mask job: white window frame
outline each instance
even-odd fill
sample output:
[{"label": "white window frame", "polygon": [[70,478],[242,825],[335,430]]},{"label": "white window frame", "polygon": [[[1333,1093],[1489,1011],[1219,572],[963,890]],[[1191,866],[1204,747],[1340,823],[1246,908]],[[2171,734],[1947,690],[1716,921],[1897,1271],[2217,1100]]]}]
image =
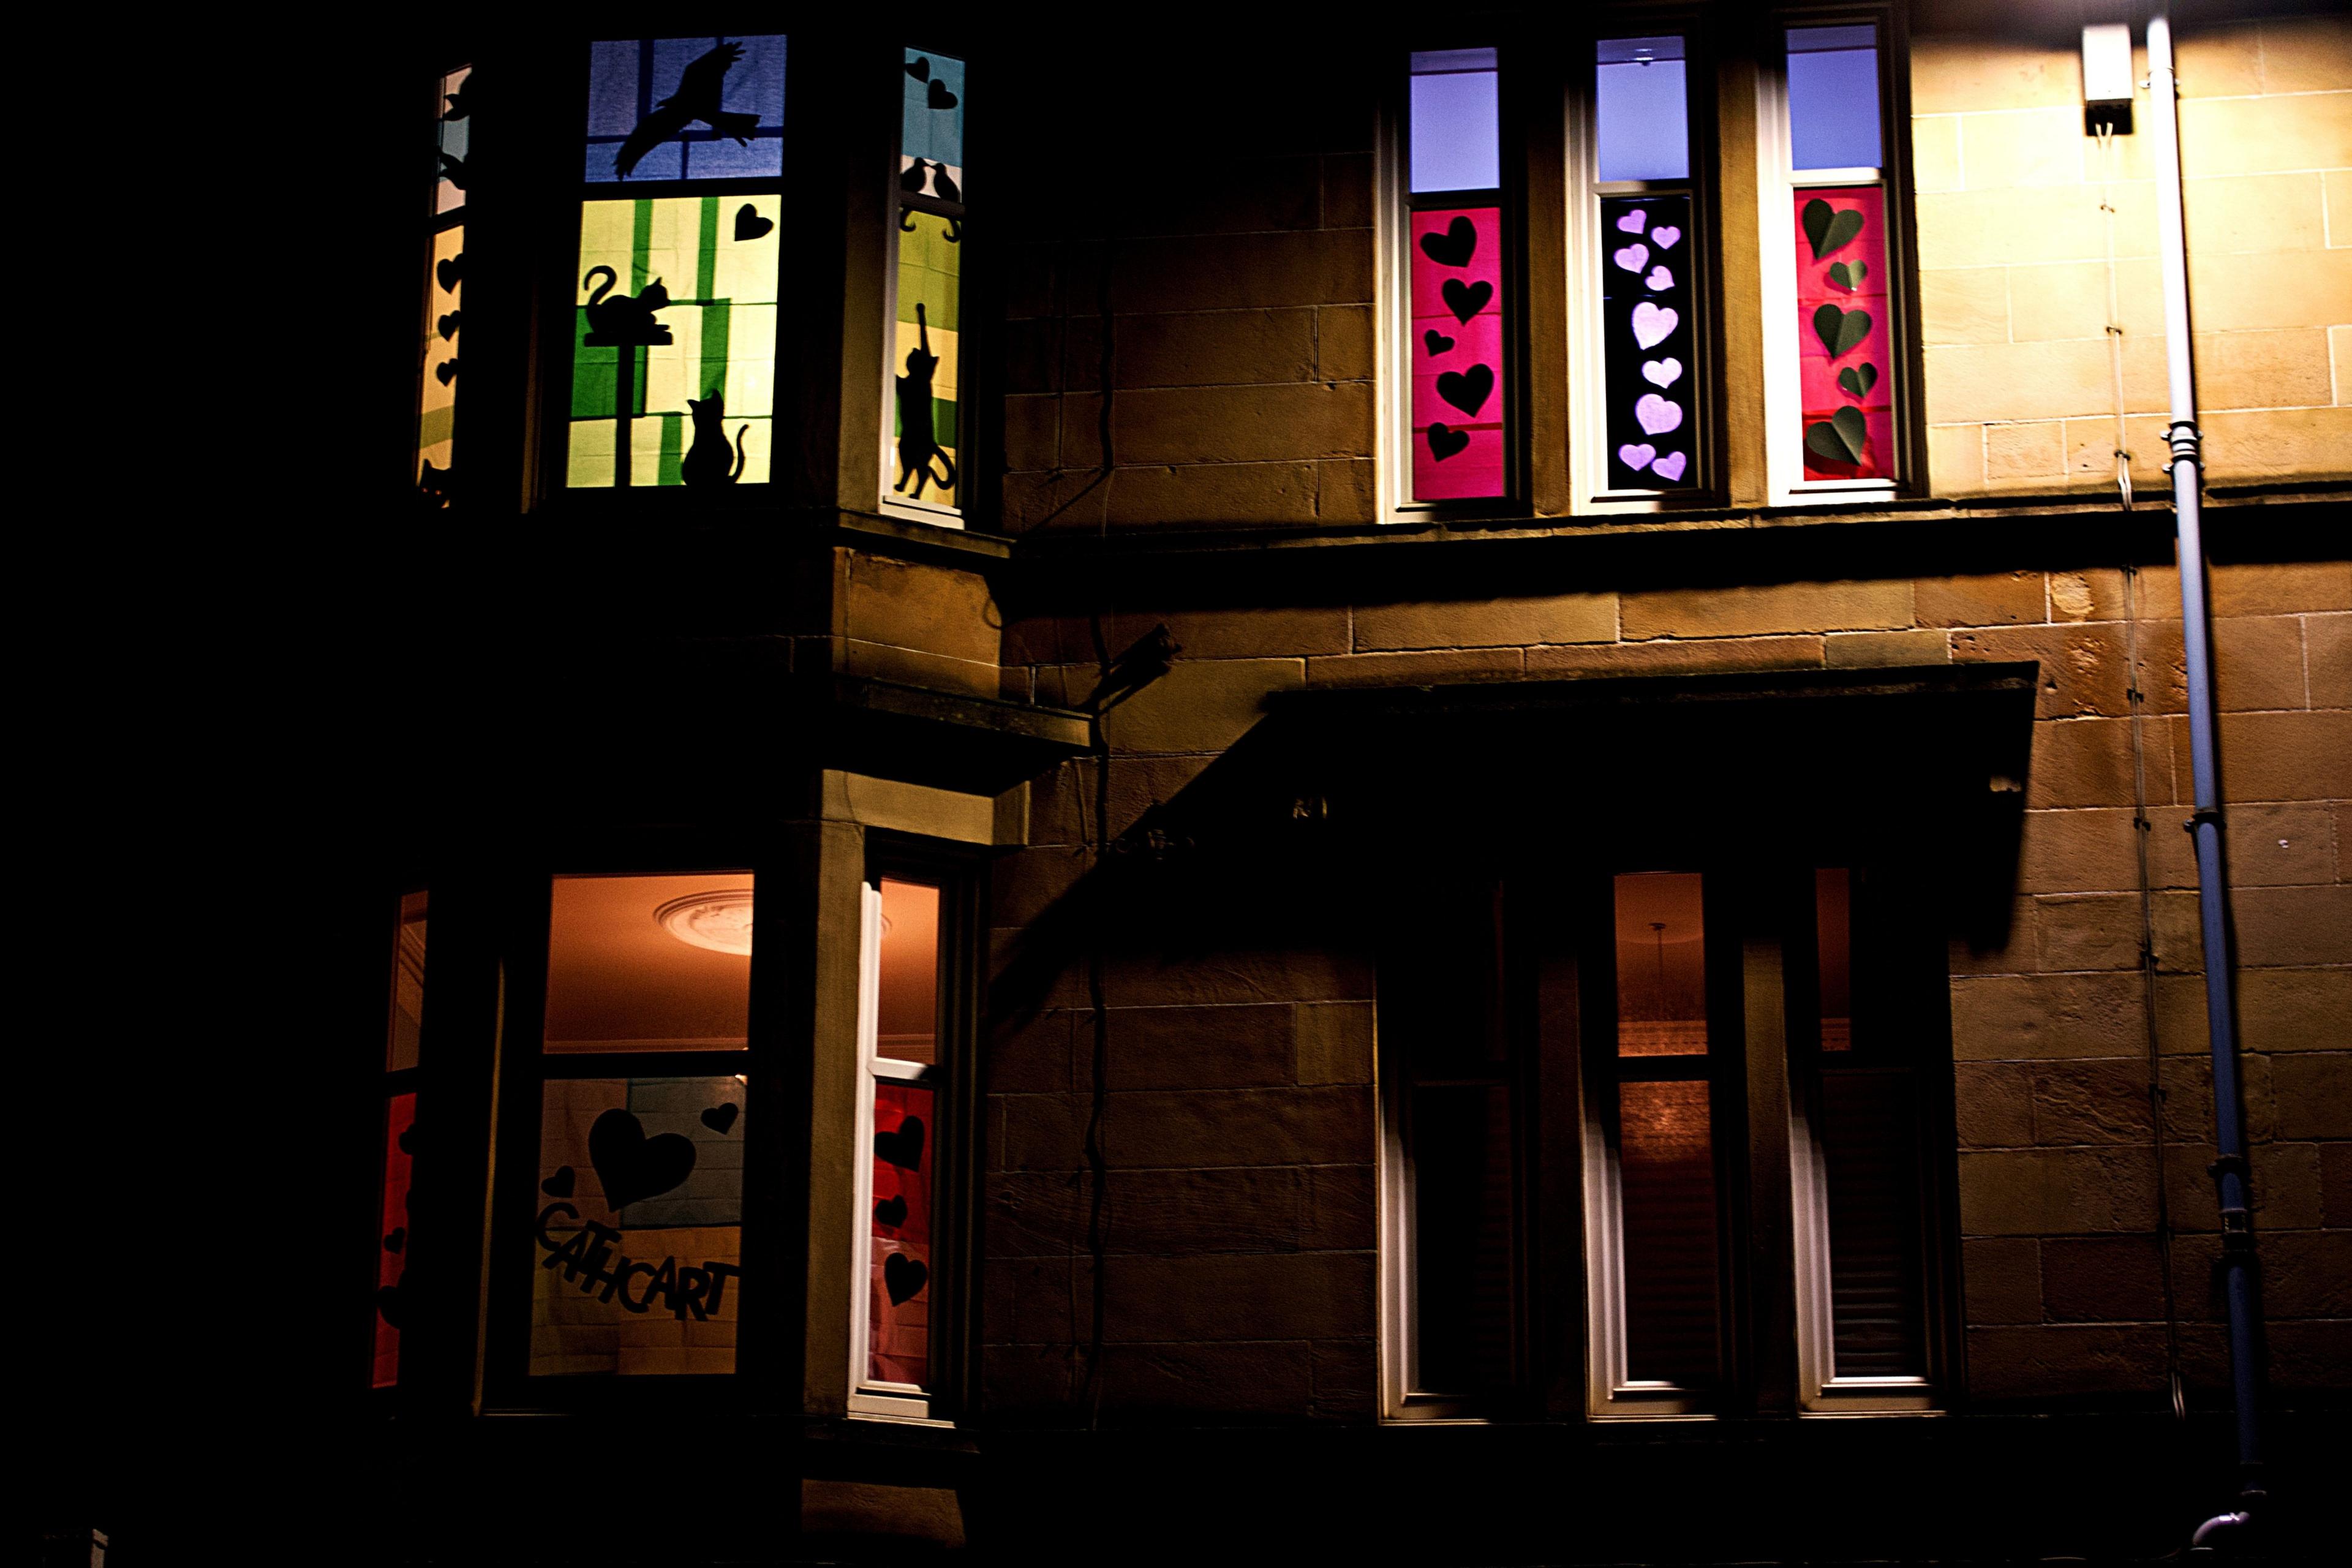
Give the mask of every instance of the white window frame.
[{"label": "white window frame", "polygon": [[[1489,1421],[1479,1403],[1465,1395],[1432,1393],[1419,1388],[1419,1323],[1415,1293],[1414,1175],[1404,1123],[1411,1088],[1401,1071],[1393,1092],[1383,1087],[1381,1096],[1381,1132],[1379,1221],[1382,1267],[1381,1286],[1381,1403],[1383,1419],[1392,1422],[1484,1425]],[[1381,1074],[1384,1086],[1391,1075]]]},{"label": "white window frame", "polygon": [[[1916,459],[1906,431],[1915,394],[1906,368],[1915,325],[1907,320],[1900,281],[1906,261],[1900,239],[1904,226],[1893,172],[1898,136],[1908,129],[1893,123],[1895,43],[1885,10],[1865,9],[1773,14],[1771,28],[1870,26],[1875,31],[1882,166],[1794,170],[1784,47],[1777,47],[1759,63],[1757,126],[1759,257],[1762,301],[1766,475],[1772,506],[1835,505],[1896,495],[1911,479]],[[1800,333],[1796,319],[1793,199],[1801,190],[1873,184],[1882,191],[1891,362],[1885,372],[1893,387],[1894,477],[1888,479],[1816,480],[1804,479]]]},{"label": "white window frame", "polygon": [[[1940,1414],[1938,1391],[1929,1376],[1839,1376],[1835,1365],[1825,1159],[1810,1121],[1807,1087],[1792,1052],[1790,1061],[1790,1133],[1793,1257],[1796,1299],[1801,1414],[1807,1415],[1910,1413]],[[1932,1354],[1934,1302],[1927,1300],[1927,1351]]]}]

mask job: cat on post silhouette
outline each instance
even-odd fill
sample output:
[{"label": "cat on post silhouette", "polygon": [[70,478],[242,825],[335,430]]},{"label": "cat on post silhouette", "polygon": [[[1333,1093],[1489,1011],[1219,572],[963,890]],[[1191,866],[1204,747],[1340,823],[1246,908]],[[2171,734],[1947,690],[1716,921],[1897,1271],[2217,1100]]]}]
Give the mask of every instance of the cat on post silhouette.
[{"label": "cat on post silhouette", "polygon": [[742,58],[743,45],[724,40],[684,68],[677,89],[643,117],[615,153],[615,174],[624,180],[646,154],[667,139],[683,132],[691,121],[700,121],[746,147],[760,121],[757,114],[725,110],[719,107],[727,71]]},{"label": "cat on post silhouette", "polygon": [[680,479],[687,485],[734,485],[740,479],[745,461],[742,441],[749,424],[740,425],[732,451],[733,468],[729,469],[730,446],[724,433],[724,400],[720,391],[713,390],[705,400],[687,399],[693,426],[693,439],[680,464]]},{"label": "cat on post silhouette", "polygon": [[[940,358],[929,351],[925,305],[916,303],[919,344],[909,352],[906,363],[907,374],[896,377],[898,417],[900,428],[898,446],[902,473],[893,490],[905,493],[910,479],[915,486],[908,499],[919,500],[927,479],[947,492],[956,484],[956,465],[935,438],[933,384]],[[932,470],[934,458],[946,467],[944,477]]]},{"label": "cat on post silhouette", "polygon": [[[583,287],[593,287],[584,307],[590,329],[583,346],[627,346],[668,345],[674,342],[669,328],[656,319],[655,312],[671,303],[662,279],[656,278],[637,296],[611,295],[617,283],[617,274],[612,267],[601,265],[591,269],[583,279]],[[600,284],[593,282],[601,273],[604,280]]]}]

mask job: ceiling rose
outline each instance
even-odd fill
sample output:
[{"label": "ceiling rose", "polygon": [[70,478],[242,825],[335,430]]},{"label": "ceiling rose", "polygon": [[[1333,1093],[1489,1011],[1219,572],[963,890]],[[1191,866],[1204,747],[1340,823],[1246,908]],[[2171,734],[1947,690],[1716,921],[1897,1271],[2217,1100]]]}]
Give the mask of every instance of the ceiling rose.
[{"label": "ceiling rose", "polygon": [[690,946],[739,955],[749,955],[751,952],[754,893],[748,889],[698,892],[663,903],[654,913],[656,922],[674,938]]}]

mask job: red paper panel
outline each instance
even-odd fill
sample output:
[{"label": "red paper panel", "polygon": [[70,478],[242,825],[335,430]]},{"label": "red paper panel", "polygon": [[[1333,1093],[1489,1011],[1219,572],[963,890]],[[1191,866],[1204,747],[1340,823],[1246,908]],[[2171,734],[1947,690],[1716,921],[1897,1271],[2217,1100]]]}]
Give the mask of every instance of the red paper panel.
[{"label": "red paper panel", "polygon": [[891,1082],[877,1082],[872,1191],[868,1376],[876,1381],[924,1386],[928,1384],[931,1246],[931,1173],[936,1143],[932,1089]]},{"label": "red paper panel", "polygon": [[[1893,362],[1883,190],[1876,186],[1801,189],[1792,197],[1801,396],[1805,479],[1893,479]],[[1864,447],[1858,462],[1829,458],[1807,438],[1814,426],[1833,420],[1841,408],[1856,408],[1863,417]],[[1815,323],[1823,305],[1867,315],[1868,330],[1853,348],[1833,356]],[[1804,224],[1806,208],[1816,200],[1826,203],[1832,215],[1860,214],[1862,226],[1848,238],[1832,230],[1818,259]],[[1860,378],[1866,364],[1875,375],[1860,394],[1838,383],[1839,373],[1851,370]],[[1831,276],[1834,267],[1868,268],[1849,286]]]},{"label": "red paper panel", "polygon": [[394,1095],[388,1103],[379,1230],[379,1274],[374,1330],[373,1387],[394,1386],[399,1375],[400,1322],[403,1317],[401,1281],[405,1269],[408,1237],[407,1201],[413,1159],[404,1143],[415,1122],[415,1093]]},{"label": "red paper panel", "polygon": [[1412,497],[1418,500],[1496,498],[1504,495],[1504,330],[1498,208],[1419,210],[1411,214]]}]

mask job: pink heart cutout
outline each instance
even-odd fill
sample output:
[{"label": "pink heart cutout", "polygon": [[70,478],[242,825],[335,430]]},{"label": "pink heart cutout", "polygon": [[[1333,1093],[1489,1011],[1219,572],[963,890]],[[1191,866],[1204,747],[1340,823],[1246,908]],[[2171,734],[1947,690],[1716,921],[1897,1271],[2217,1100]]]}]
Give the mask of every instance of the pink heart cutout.
[{"label": "pink heart cutout", "polygon": [[1616,222],[1617,228],[1622,231],[1637,235],[1642,233],[1647,221],[1647,213],[1641,209],[1635,209],[1621,216]]},{"label": "pink heart cutout", "polygon": [[1682,425],[1685,414],[1678,404],[1654,394],[1649,394],[1638,400],[1633,410],[1636,420],[1646,433],[1653,436],[1675,430]]},{"label": "pink heart cutout", "polygon": [[1627,444],[1620,447],[1617,453],[1619,459],[1628,468],[1638,470],[1649,466],[1655,456],[1655,447],[1646,444]]},{"label": "pink heart cutout", "polygon": [[1680,360],[1672,356],[1666,356],[1658,360],[1645,362],[1641,368],[1644,379],[1661,388],[1668,387],[1680,377],[1683,368]]},{"label": "pink heart cutout", "polygon": [[1647,261],[1650,254],[1647,247],[1638,242],[1620,248],[1612,253],[1612,259],[1621,268],[1639,273]]},{"label": "pink heart cutout", "polygon": [[1661,250],[1670,247],[1681,237],[1682,232],[1677,226],[1662,226],[1652,231],[1651,238]]},{"label": "pink heart cutout", "polygon": [[1674,280],[1671,271],[1662,264],[1652,268],[1644,279],[1646,287],[1654,290],[1662,290],[1672,287]]},{"label": "pink heart cutout", "polygon": [[1644,350],[1654,347],[1673,332],[1678,323],[1678,313],[1671,308],[1661,307],[1648,300],[1635,305],[1631,316],[1631,325],[1638,345]]},{"label": "pink heart cutout", "polygon": [[1679,481],[1687,468],[1687,455],[1677,451],[1657,458],[1653,466],[1653,472],[1671,483]]}]

